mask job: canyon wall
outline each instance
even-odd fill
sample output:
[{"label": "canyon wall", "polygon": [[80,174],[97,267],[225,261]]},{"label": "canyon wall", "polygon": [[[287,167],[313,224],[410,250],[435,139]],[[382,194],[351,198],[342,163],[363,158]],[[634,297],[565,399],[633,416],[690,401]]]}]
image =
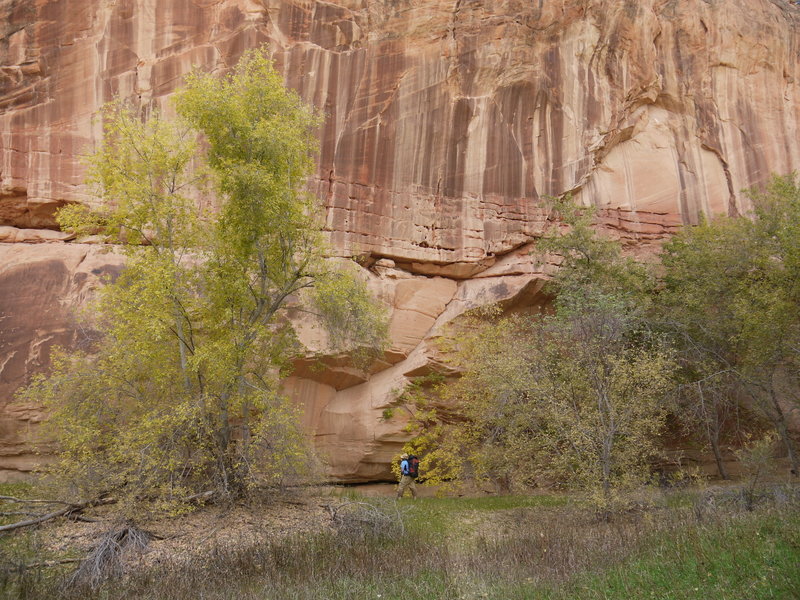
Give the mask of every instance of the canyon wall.
[{"label": "canyon wall", "polygon": [[248,48],[268,44],[287,83],[325,114],[317,173],[309,185],[324,203],[326,228],[336,255],[359,257],[373,288],[391,309],[392,349],[368,374],[333,356],[323,369],[301,361],[285,388],[305,409],[306,426],[330,461],[331,475],[346,482],[387,477],[389,460],[404,440],[401,417],[383,421],[382,413],[411,376],[442,369],[433,342],[442,326],[470,307],[495,301],[539,303],[543,274],[529,252],[547,217],[541,198],[568,193],[599,208],[604,229],[636,253],[651,253],[673,232],[703,215],[740,214],[749,208],[742,190],[800,167],[800,8],[784,0],[149,0],[0,0],[0,478],[13,478],[29,470],[34,460],[30,444],[42,415],[39,407],[9,404],[14,389],[47,366],[52,345],[79,345],[83,336],[75,316],[104,275],[120,269],[120,259],[98,245],[78,244],[56,229],[54,211],[68,202],[97,203],[84,181],[82,158],[100,139],[97,109],[116,96],[170,113],[170,95],[193,66],[222,73]]}]

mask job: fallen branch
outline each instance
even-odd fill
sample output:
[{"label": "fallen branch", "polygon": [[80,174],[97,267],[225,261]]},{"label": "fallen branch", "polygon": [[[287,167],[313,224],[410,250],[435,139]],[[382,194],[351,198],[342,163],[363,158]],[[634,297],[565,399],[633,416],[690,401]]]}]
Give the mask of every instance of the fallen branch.
[{"label": "fallen branch", "polygon": [[0,496],[0,501],[7,501],[28,504],[51,504],[72,505],[71,503],[63,501],[57,500],[33,499],[23,499],[10,496]]},{"label": "fallen branch", "polygon": [[72,504],[60,509],[35,518],[6,525],[0,526],[0,533],[38,524],[62,516],[67,516],[84,510],[96,506],[112,504],[117,500],[110,498],[98,499],[83,503],[77,504]]},{"label": "fallen branch", "polygon": [[101,521],[103,519],[96,519],[87,517],[77,513],[72,513],[65,516],[65,518],[75,521],[90,523],[96,523]]},{"label": "fallen branch", "polygon": [[201,492],[187,497],[184,501],[188,503],[189,502],[197,502],[199,503],[209,499],[216,494],[214,490],[209,491]]},{"label": "fallen branch", "polygon": [[56,566],[81,562],[85,560],[85,558],[72,558],[70,559],[66,559],[45,561],[23,565],[22,568],[26,570],[30,569],[39,568],[44,568]]}]

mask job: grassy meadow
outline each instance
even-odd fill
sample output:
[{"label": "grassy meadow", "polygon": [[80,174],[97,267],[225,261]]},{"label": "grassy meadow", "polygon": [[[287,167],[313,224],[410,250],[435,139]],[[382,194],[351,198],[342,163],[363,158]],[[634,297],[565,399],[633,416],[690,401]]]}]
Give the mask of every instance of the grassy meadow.
[{"label": "grassy meadow", "polygon": [[416,501],[360,497],[356,491],[313,499],[327,505],[326,517],[309,530],[271,537],[243,536],[200,550],[188,550],[148,565],[138,562],[134,552],[100,578],[91,581],[74,577],[77,563],[53,564],[79,557],[75,552],[43,552],[52,527],[9,534],[1,540],[3,557],[0,589],[6,598],[162,599],[166,600],[367,599],[395,600],[450,599],[676,599],[713,598],[723,600],[800,598],[800,488],[776,484],[760,491],[753,503],[739,487],[688,491],[651,491],[629,509],[604,520],[578,499],[561,495],[422,498]]}]

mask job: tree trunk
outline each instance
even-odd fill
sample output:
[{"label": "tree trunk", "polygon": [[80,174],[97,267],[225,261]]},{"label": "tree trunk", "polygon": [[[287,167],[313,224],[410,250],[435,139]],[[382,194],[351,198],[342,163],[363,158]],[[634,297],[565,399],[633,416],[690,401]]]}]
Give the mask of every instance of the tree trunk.
[{"label": "tree trunk", "polygon": [[792,475],[796,477],[800,476],[800,465],[794,443],[788,430],[784,413],[779,401],[772,387],[770,390],[770,396],[775,413],[774,424],[779,435],[786,449],[788,457],[790,462]]},{"label": "tree trunk", "polygon": [[612,459],[611,455],[613,442],[613,433],[612,436],[607,436],[603,443],[601,459],[603,496],[606,503],[606,509],[609,510],[611,497],[611,477]]},{"label": "tree trunk", "polygon": [[184,329],[183,320],[181,316],[179,308],[175,305],[174,310],[174,314],[176,331],[178,338],[180,365],[184,387],[188,393],[191,389],[191,383],[188,369],[187,348],[184,336]]},{"label": "tree trunk", "polygon": [[713,412],[709,413],[705,400],[705,395],[701,383],[697,382],[696,386],[701,405],[702,415],[701,417],[705,426],[707,439],[712,449],[719,474],[723,480],[728,480],[729,477],[724,466],[719,445],[719,435],[720,429],[718,408],[715,402],[712,406]]},{"label": "tree trunk", "polygon": [[800,476],[800,465],[794,443],[792,439],[782,415],[781,418],[776,425],[776,427],[786,449],[788,457],[790,462],[792,475],[796,477]]},{"label": "tree trunk", "polygon": [[724,480],[729,480],[730,478],[724,465],[723,459],[719,445],[718,436],[714,436],[709,440],[714,455],[716,464],[720,477]]}]

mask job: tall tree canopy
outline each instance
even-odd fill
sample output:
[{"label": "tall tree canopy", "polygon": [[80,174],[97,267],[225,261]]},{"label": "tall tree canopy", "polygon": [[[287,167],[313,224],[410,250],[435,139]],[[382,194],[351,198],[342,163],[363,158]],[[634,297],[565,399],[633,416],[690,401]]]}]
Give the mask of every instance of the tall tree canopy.
[{"label": "tall tree canopy", "polygon": [[457,364],[463,373],[456,383],[441,390],[448,412],[426,410],[418,413],[419,434],[411,449],[429,451],[424,461],[427,474],[438,480],[491,479],[507,486],[551,483],[589,491],[601,506],[608,507],[617,498],[617,492],[644,481],[650,474],[650,460],[658,454],[657,437],[663,428],[667,409],[665,400],[674,366],[673,355],[664,340],[648,330],[644,309],[653,281],[646,269],[621,255],[619,244],[597,235],[591,227],[593,211],[576,207],[569,199],[554,202],[559,222],[558,231],[540,245],[542,251],[562,256],[562,265],[550,288],[556,299],[551,314],[476,315],[454,337]]},{"label": "tall tree canopy", "polygon": [[[799,377],[800,319],[800,191],[795,176],[775,177],[763,191],[750,190],[749,195],[753,204],[753,213],[746,218],[720,217],[683,231],[665,246],[663,261],[665,272],[663,289],[658,298],[661,317],[667,324],[681,352],[685,378],[694,383],[695,402],[702,402],[701,423],[709,433],[712,447],[721,411],[731,402],[739,402],[761,414],[776,429],[796,474],[800,469],[800,460],[795,442],[789,430],[788,413],[797,407],[800,396]],[[724,394],[722,407],[718,403],[721,390]]]},{"label": "tall tree canopy", "polygon": [[593,212],[562,199],[554,202],[558,225],[539,245],[540,251],[560,256],[560,268],[549,287],[554,296],[552,312],[533,315],[479,313],[454,330],[454,358],[462,374],[456,383],[438,388],[436,395],[417,385],[402,397],[416,405],[416,436],[408,449],[426,453],[423,470],[432,480],[492,479],[506,485],[548,482],[594,490],[603,505],[612,500],[616,492],[646,478],[659,451],[659,439],[669,411],[712,451],[721,476],[726,477],[724,443],[742,444],[737,416],[749,415],[747,427],[758,430],[756,412],[775,429],[795,474],[800,471],[796,441],[790,427],[791,412],[800,406],[800,244],[800,191],[795,176],[776,177],[763,191],[749,191],[754,211],[746,218],[718,218],[684,230],[665,246],[660,267],[652,270],[622,255],[620,244],[600,236],[592,227]]},{"label": "tall tree canopy", "polygon": [[173,506],[201,490],[238,496],[253,484],[275,484],[304,472],[309,454],[294,408],[280,396],[279,381],[298,347],[286,308],[302,309],[327,328],[335,345],[364,353],[381,348],[386,330],[385,317],[353,269],[333,265],[325,256],[316,202],[303,188],[313,167],[314,129],[320,119],[293,92],[287,91],[265,52],[252,51],[224,78],[195,71],[177,95],[177,119],[169,120],[154,112],[143,119],[131,108],[117,102],[104,112],[105,135],[102,146],[90,159],[90,177],[105,202],[98,211],[75,205],[60,212],[61,226],[80,232],[102,232],[120,242],[128,260],[122,274],[100,291],[92,325],[100,333],[90,354],[59,352],[51,374],[36,379],[24,393],[47,401],[62,449],[58,465],[51,470],[86,498],[110,491],[127,498],[133,507],[140,498],[156,498]]}]

